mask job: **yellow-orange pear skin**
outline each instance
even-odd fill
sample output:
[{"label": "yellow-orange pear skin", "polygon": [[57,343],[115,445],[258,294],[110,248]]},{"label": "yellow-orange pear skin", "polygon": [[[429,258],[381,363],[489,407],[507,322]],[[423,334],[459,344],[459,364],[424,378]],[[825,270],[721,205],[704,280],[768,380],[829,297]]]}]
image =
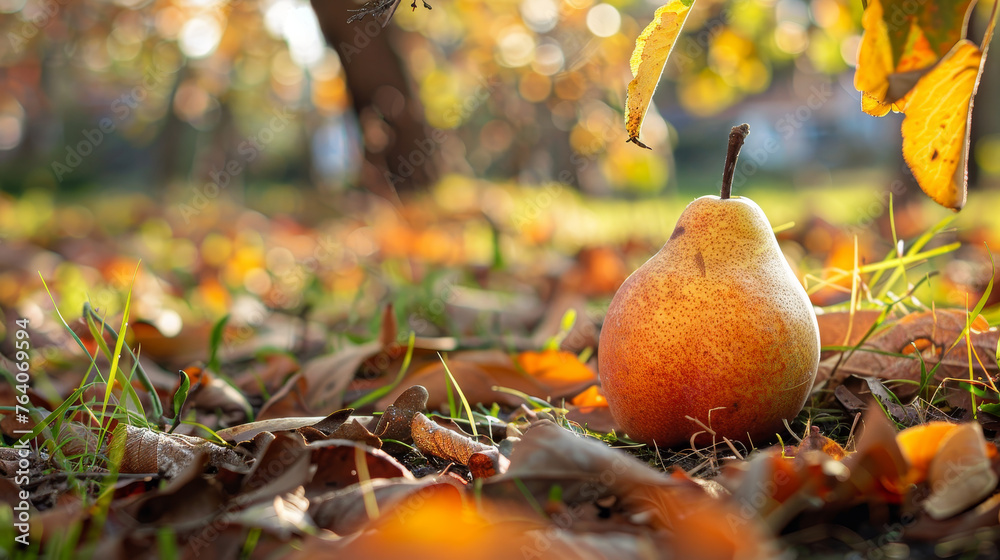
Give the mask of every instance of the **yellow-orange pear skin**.
[{"label": "yellow-orange pear skin", "polygon": [[[670,237],[659,252],[627,278],[613,298],[601,332],[599,347],[599,374],[613,416],[630,438],[663,446],[685,444],[704,427],[686,417],[697,419],[714,431],[716,442],[724,437],[748,443],[764,442],[783,429],[783,419],[791,420],[800,412],[812,387],[817,370],[820,351],[818,324],[808,296],[783,256],[767,218],[759,206],[747,198],[704,196],[687,205]],[[697,437],[699,445],[713,441],[707,432]]]}]

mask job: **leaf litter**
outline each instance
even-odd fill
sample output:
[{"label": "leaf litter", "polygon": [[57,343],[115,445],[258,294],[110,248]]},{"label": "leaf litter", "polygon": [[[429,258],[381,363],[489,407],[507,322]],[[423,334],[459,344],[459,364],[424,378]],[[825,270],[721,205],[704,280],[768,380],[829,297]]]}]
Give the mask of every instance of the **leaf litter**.
[{"label": "leaf litter", "polygon": [[[127,374],[135,364],[125,358],[103,423],[99,415],[105,387],[96,371],[82,382],[77,375],[91,365],[105,372],[111,363],[83,328],[84,353],[57,330],[46,334],[50,354],[51,387],[33,387],[30,400],[40,422],[67,394],[83,389],[34,439],[28,458],[34,540],[42,550],[127,558],[173,543],[177,557],[388,557],[747,558],[887,553],[905,546],[912,557],[929,557],[937,545],[956,554],[976,549],[998,532],[1000,462],[995,444],[1000,415],[991,383],[996,376],[997,331],[964,311],[921,307],[910,301],[885,314],[877,306],[822,314],[824,359],[811,403],[781,440],[746,448],[661,449],[632,443],[610,417],[591,352],[601,319],[588,311],[587,299],[562,292],[522,330],[532,337],[488,339],[474,335],[405,337],[412,324],[388,304],[373,315],[371,336],[316,344],[330,337],[318,324],[276,312],[256,324],[236,317],[221,325],[220,360],[209,367],[212,323],[193,323],[174,340],[144,325],[130,341],[156,392],[154,396]],[[0,449],[0,493],[15,504],[20,456],[10,447]],[[190,383],[177,411],[165,405],[165,417],[144,423],[144,403],[155,397],[168,404],[182,391],[176,370],[184,369]],[[589,298],[611,295],[617,282],[601,282]],[[129,382],[140,396],[138,404],[122,397]],[[0,423],[10,444],[13,426],[7,415]],[[283,350],[274,340],[299,341]],[[105,332],[105,346],[115,347],[115,337]]]}]

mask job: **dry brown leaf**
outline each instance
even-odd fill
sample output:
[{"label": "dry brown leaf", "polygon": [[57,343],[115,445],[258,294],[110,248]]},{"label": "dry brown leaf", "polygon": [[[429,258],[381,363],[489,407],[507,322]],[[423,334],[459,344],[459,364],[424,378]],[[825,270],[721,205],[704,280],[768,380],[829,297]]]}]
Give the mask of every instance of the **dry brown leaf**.
[{"label": "dry brown leaf", "polygon": [[363,456],[366,466],[368,479],[397,478],[416,480],[409,470],[395,459],[383,451],[360,444],[343,440],[327,440],[308,444],[311,454],[311,461],[316,469],[306,487],[307,495],[312,498],[331,491],[345,488],[361,481],[359,462]]},{"label": "dry brown leaf", "polygon": [[[821,362],[816,383],[827,382],[827,389],[832,389],[841,384],[850,375],[883,379],[906,379],[919,381],[921,374],[920,360],[868,351],[866,349],[899,354],[912,354],[911,342],[917,345],[928,371],[940,362],[934,380],[938,382],[946,378],[969,379],[968,338],[960,336],[966,326],[966,312],[961,310],[938,310],[912,313],[872,337],[858,350],[844,357],[834,356]],[[983,330],[978,319],[970,333],[973,354],[972,369],[976,378],[984,379],[984,373],[994,378],[1000,371],[991,356],[995,355],[1000,333],[997,329]],[[987,367],[984,372],[979,362]]]},{"label": "dry brown leaf", "polygon": [[859,496],[865,496],[869,499],[881,498],[889,502],[898,502],[907,485],[908,473],[908,466],[896,442],[896,431],[880,408],[872,406],[867,409],[862,418],[860,431],[855,451],[842,460],[850,474],[846,481],[849,487]]},{"label": "dry brown leaf", "polygon": [[427,409],[428,393],[424,386],[414,385],[404,390],[392,405],[388,406],[380,417],[374,431],[377,436],[383,439],[389,439],[404,442],[411,440],[411,426],[413,418],[416,414]]},{"label": "dry brown leaf", "polygon": [[[411,426],[411,433],[415,446],[421,451],[468,466],[476,478],[486,478],[504,472],[509,464],[508,460],[500,454],[496,447],[481,443],[468,436],[440,426],[421,413],[413,415]],[[475,457],[474,465],[469,463]]]},{"label": "dry brown leaf", "polygon": [[852,313],[846,311],[818,314],[817,321],[819,326],[821,346],[853,346],[858,343],[880,316],[881,311],[867,310],[859,310]]},{"label": "dry brown leaf", "polygon": [[266,447],[261,455],[255,462],[251,471],[243,478],[241,488],[241,500],[248,503],[259,500],[268,500],[291,491],[307,482],[309,475],[311,462],[310,453],[299,434],[279,433]]},{"label": "dry brown leaf", "polygon": [[339,420],[338,426],[350,417],[350,409],[345,409],[334,413],[327,417],[299,417],[277,418],[262,420],[223,429],[216,432],[223,440],[233,443],[251,440],[258,434],[262,432],[276,432],[294,430],[304,427],[315,426],[320,423],[325,422],[334,417]]},{"label": "dry brown leaf", "polygon": [[122,446],[123,452],[119,473],[161,473],[167,478],[175,477],[193,462],[203,453],[207,455],[209,464],[218,468],[224,467],[237,472],[247,472],[249,468],[246,459],[235,450],[218,445],[201,438],[176,434],[168,434],[120,423],[114,430],[109,446]]}]

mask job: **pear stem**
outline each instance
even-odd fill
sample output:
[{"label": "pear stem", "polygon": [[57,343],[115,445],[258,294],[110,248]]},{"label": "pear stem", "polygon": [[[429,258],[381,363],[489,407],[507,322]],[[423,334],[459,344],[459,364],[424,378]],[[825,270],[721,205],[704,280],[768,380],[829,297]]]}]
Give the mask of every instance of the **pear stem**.
[{"label": "pear stem", "polygon": [[721,199],[730,199],[732,190],[732,182],[735,171],[738,156],[745,139],[749,132],[749,125],[745,123],[738,126],[733,127],[729,136],[729,141],[720,196]]}]

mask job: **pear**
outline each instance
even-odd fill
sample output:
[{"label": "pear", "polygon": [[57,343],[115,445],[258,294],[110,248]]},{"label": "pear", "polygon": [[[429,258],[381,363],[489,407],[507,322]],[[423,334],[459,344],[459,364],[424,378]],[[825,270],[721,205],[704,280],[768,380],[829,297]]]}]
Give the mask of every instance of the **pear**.
[{"label": "pear", "polygon": [[815,314],[806,292],[784,258],[766,216],[758,205],[745,197],[729,197],[737,156],[750,127],[744,124],[732,130],[720,196],[703,196],[688,204],[669,239],[656,254],[625,280],[612,300],[599,339],[599,374],[612,415],[630,438],[667,447],[690,442],[703,444],[727,438],[754,445],[769,439],[801,411],[815,380],[820,352],[819,331]]}]

